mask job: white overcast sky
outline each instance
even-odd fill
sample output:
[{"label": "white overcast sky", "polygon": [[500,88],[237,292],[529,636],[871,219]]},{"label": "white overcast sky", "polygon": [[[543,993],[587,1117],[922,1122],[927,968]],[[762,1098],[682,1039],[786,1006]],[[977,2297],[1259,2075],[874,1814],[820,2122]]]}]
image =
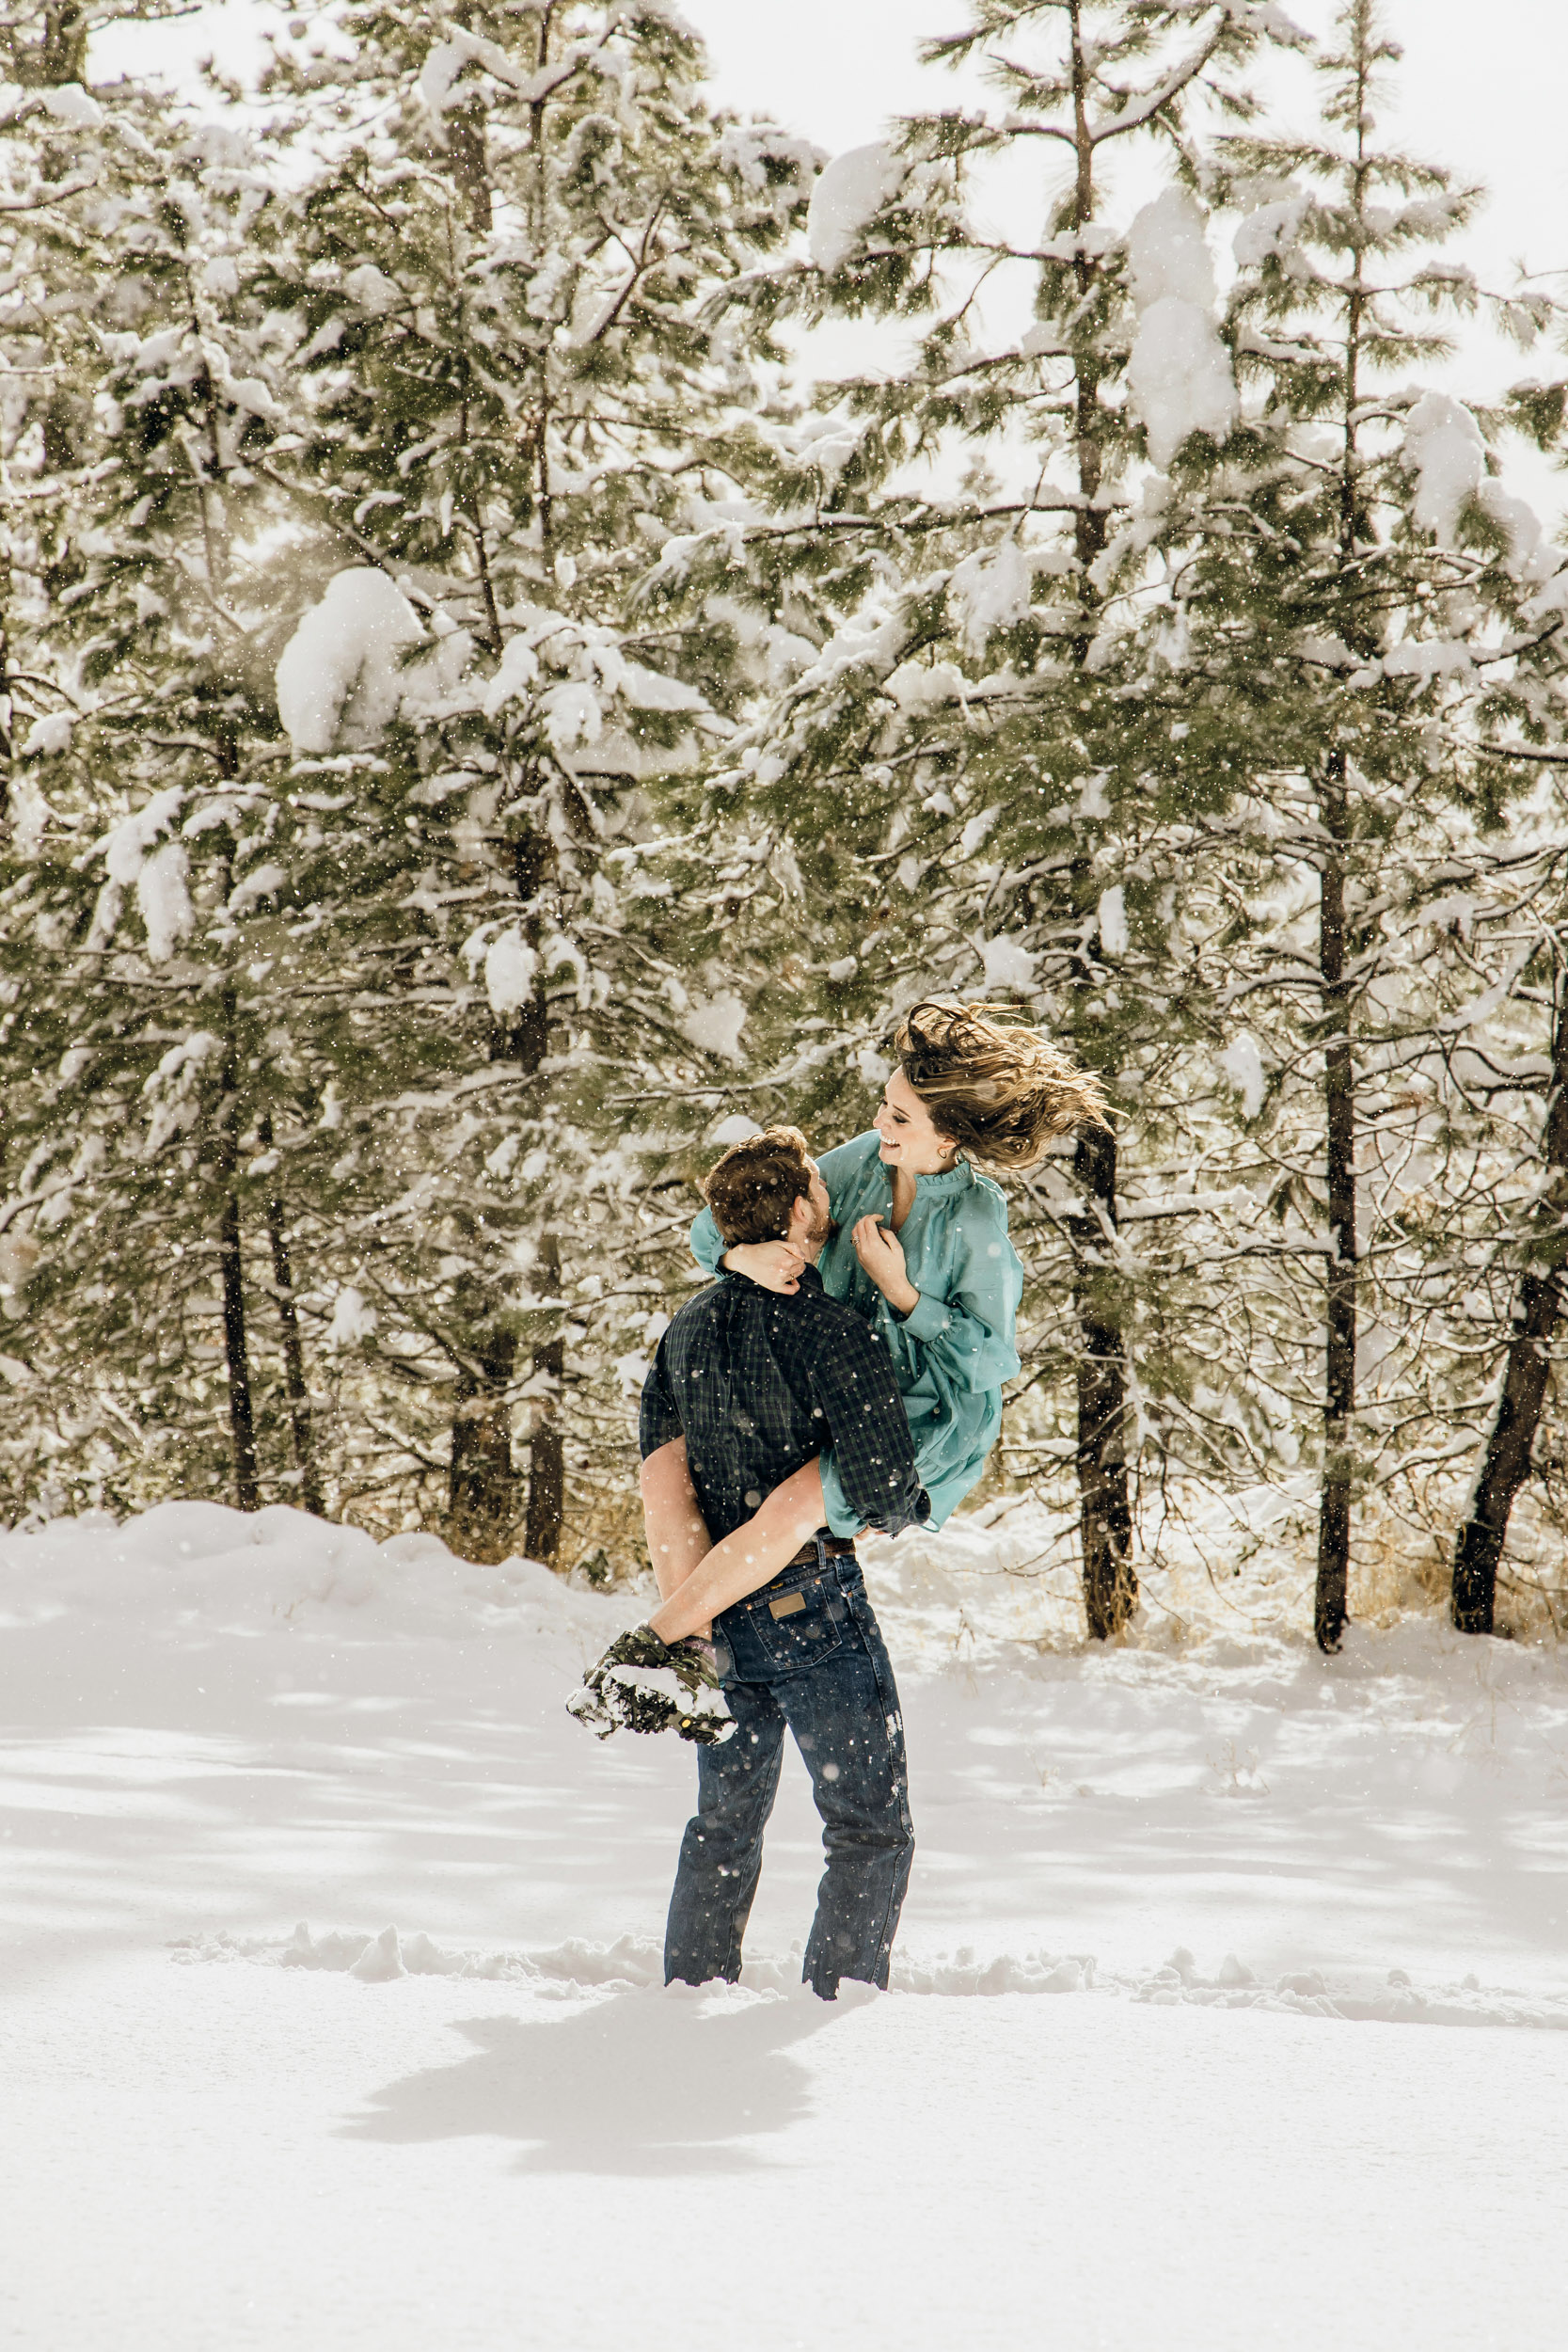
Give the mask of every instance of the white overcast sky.
[{"label": "white overcast sky", "polygon": [[[1568,85],[1568,0],[1384,0],[1386,29],[1405,49],[1384,129],[1406,149],[1488,186],[1490,200],[1477,226],[1454,247],[1490,285],[1506,285],[1518,260],[1536,272],[1568,267],[1568,145],[1562,133]],[[708,42],[716,93],[738,108],[768,113],[832,152],[874,139],[894,115],[954,103],[954,80],[916,60],[917,41],[964,24],[963,0],[679,0]],[[245,75],[262,23],[316,19],[312,8],[284,8],[265,0],[220,0],[171,24],[118,26],[97,38],[91,70],[95,77],[156,69],[183,81],[195,58],[216,53],[229,70]],[[1563,360],[1555,350],[1525,355],[1473,334],[1459,362],[1446,373],[1453,389],[1491,393],[1520,375],[1560,372]],[[1287,66],[1270,79],[1280,123],[1305,123],[1309,100],[1300,70]],[[1328,31],[1335,0],[1284,0],[1291,14],[1310,32]],[[815,346],[813,358],[832,374],[841,338],[836,333]],[[1053,191],[1047,172],[1061,168],[1037,147],[1041,215]],[[1140,180],[1125,186],[1129,215],[1148,190]],[[844,340],[844,361],[863,358]]]},{"label": "white overcast sky", "polygon": [[[1568,147],[1563,138],[1564,101],[1568,94],[1568,0],[1385,0],[1386,26],[1406,51],[1389,126],[1410,147],[1489,185],[1494,196],[1481,241],[1486,261],[1527,252],[1536,267],[1568,261]],[[919,65],[914,55],[919,39],[963,24],[963,0],[680,0],[685,13],[708,40],[718,92],[736,106],[768,111],[833,152],[875,137],[892,115],[943,103],[954,85],[947,74]],[[312,20],[314,9],[269,9],[265,0],[220,0],[169,24],[117,27],[95,43],[94,70],[99,75],[145,59],[178,71],[180,61],[214,52],[240,71],[255,50],[257,27],[270,16]],[[1328,28],[1333,0],[1287,0],[1294,19],[1315,33]]]},{"label": "white overcast sky", "polygon": [[[1483,237],[1486,260],[1528,251],[1533,267],[1568,262],[1568,148],[1562,132],[1568,87],[1568,4],[1563,0],[1385,0],[1386,30],[1405,50],[1386,126],[1414,151],[1493,189]],[[958,28],[966,15],[958,0],[681,0],[685,13],[707,37],[721,93],[736,105],[766,106],[833,151],[873,138],[889,115],[942,103],[952,79],[915,60],[920,39]],[[1289,13],[1306,29],[1322,35],[1333,21],[1332,0],[1285,0]]]}]

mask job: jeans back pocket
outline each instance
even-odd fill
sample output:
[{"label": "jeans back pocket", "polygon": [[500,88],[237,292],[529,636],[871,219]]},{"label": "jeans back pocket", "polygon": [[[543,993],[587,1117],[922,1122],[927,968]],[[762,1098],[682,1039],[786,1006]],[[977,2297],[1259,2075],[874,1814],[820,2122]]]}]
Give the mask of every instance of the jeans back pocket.
[{"label": "jeans back pocket", "polygon": [[749,1623],[774,1673],[788,1673],[811,1668],[842,1646],[848,1617],[847,1608],[832,1584],[816,1577],[771,1598],[765,1593],[757,1595],[748,1606]]}]

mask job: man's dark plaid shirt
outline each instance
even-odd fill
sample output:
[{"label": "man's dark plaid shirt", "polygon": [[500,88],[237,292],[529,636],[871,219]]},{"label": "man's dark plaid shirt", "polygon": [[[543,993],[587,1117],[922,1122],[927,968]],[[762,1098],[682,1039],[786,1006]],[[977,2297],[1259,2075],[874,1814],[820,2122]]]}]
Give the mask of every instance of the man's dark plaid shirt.
[{"label": "man's dark plaid shirt", "polygon": [[915,1470],[913,1444],[890,1359],[880,1341],[855,1310],[826,1295],[815,1266],[805,1268],[796,1295],[776,1295],[739,1275],[726,1275],[679,1311],[663,1336],[641,1396],[640,1443],[644,1457],[684,1435],[690,1474],[711,1540],[717,1544],[751,1518],[769,1493],[815,1456],[832,1446],[846,1497],[866,1525],[891,1534],[927,1518],[930,1506]]}]

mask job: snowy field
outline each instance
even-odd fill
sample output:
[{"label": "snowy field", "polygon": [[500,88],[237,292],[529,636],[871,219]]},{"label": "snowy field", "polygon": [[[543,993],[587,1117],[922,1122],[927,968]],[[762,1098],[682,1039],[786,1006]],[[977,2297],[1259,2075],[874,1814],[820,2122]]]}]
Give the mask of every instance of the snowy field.
[{"label": "snowy field", "polygon": [[795,1983],[818,1866],[816,1820],[792,1756],[739,1989],[665,1994],[657,1942],[693,1762],[676,1743],[589,1740],[561,1700],[636,1598],[571,1591],[536,1567],[468,1568],[428,1536],[372,1541],[289,1514],[182,1503],[126,1525],[77,1521],[0,1540],[5,1905],[0,1958],[0,2343],[55,2352],[460,2347],[1548,2347],[1568,2340],[1561,2223],[1568,2185],[1568,1657],[1548,1648],[1461,1640],[1430,1616],[1354,1632],[1340,1660],[1315,1655],[1298,1593],[1246,1581],[1247,1611],[1193,1577],[1126,1646],[1093,1654],[1074,1637],[1064,1572],[1024,1574],[1039,1540],[1028,1516],[874,1551],[869,1576],[905,1691],[919,1849],[892,1991],[824,2007]]}]

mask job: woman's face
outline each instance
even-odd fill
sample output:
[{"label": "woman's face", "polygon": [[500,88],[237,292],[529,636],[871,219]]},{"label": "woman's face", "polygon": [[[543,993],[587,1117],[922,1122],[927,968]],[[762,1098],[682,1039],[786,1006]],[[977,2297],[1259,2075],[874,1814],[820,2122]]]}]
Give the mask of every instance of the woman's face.
[{"label": "woman's face", "polygon": [[889,1077],[874,1123],[880,1139],[880,1160],[891,1168],[901,1168],[913,1177],[942,1172],[953,1168],[956,1149],[951,1138],[942,1136],[936,1127],[927,1109],[899,1070]]}]

